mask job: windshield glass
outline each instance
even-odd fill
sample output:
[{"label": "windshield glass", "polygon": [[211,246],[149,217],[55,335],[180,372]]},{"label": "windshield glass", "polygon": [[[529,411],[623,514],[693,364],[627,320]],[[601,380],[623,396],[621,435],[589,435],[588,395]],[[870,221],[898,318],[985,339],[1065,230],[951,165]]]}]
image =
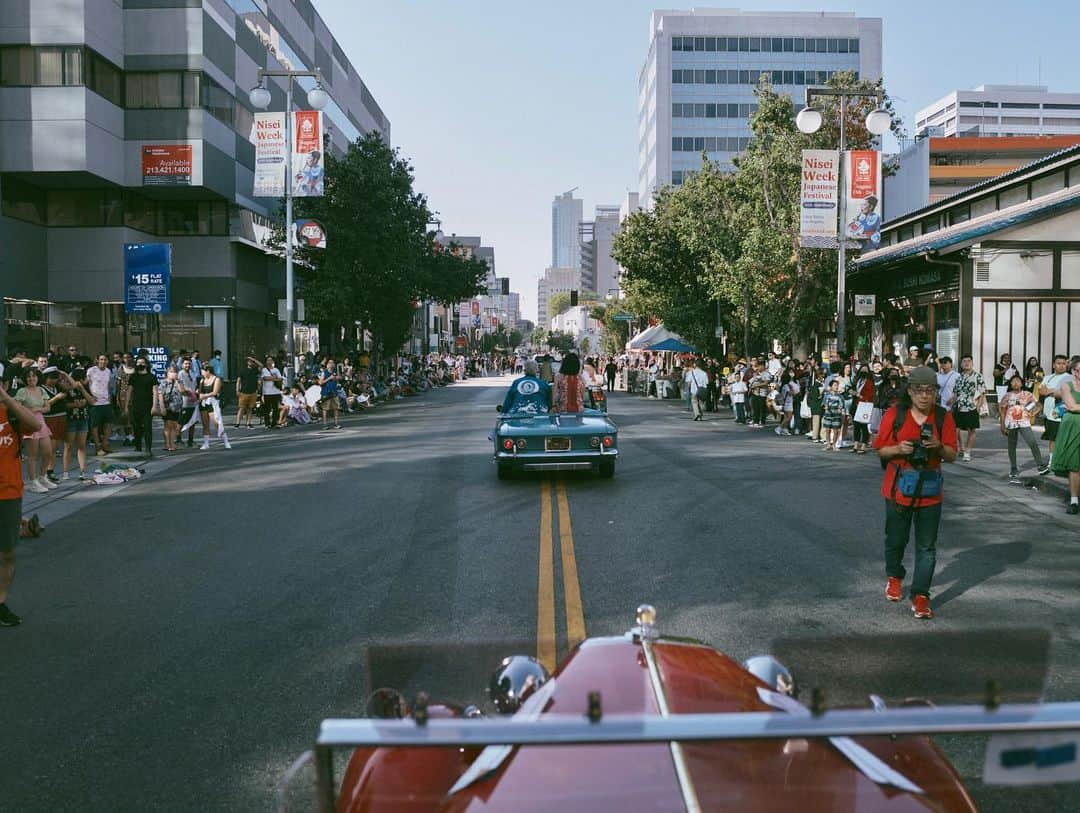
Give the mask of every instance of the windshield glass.
[{"label": "windshield glass", "polygon": [[1049,0],[1032,13],[994,3],[683,3],[634,1],[525,3],[322,0],[0,1],[0,650],[0,811],[273,810],[393,811],[882,810],[1080,811],[1080,425],[1080,3]]}]

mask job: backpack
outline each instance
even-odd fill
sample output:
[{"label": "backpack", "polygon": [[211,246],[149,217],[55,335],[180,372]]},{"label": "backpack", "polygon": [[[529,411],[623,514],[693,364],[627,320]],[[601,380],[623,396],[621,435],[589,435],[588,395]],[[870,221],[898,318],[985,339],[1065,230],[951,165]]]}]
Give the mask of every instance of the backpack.
[{"label": "backpack", "polygon": [[[908,413],[908,409],[899,402],[896,407],[892,430],[892,436],[896,439],[898,433],[906,421]],[[946,411],[935,404],[934,413],[934,421],[937,432],[937,436],[941,439]],[[880,460],[882,470],[886,469],[890,461]]]}]

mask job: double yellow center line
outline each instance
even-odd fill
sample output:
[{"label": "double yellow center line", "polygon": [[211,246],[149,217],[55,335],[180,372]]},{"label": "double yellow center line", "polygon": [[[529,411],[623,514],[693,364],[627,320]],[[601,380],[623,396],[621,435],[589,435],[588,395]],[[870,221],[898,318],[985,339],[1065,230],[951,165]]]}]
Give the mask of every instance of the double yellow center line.
[{"label": "double yellow center line", "polygon": [[[541,506],[539,556],[537,644],[537,658],[549,671],[553,671],[557,662],[554,557],[554,514],[551,483],[546,481],[541,484]],[[554,485],[558,512],[559,541],[568,648],[572,648],[586,638],[583,612],[568,501],[564,482],[560,480]]]}]

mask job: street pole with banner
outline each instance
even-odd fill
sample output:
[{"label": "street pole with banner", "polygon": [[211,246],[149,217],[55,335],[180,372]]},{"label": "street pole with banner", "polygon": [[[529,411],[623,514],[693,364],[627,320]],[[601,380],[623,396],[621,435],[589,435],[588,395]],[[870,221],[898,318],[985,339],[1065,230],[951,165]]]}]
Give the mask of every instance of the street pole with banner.
[{"label": "street pole with banner", "polygon": [[[799,130],[807,135],[816,132],[822,125],[822,114],[811,107],[814,97],[836,97],[839,102],[839,150],[842,157],[846,148],[846,115],[849,98],[874,98],[878,107],[868,114],[865,121],[867,130],[874,136],[880,136],[888,130],[891,124],[891,116],[882,106],[884,95],[882,91],[857,91],[845,88],[821,88],[807,87],[805,97],[805,106],[796,117],[796,123]],[[840,231],[836,241],[838,252],[836,332],[838,355],[843,359],[846,354],[846,242],[848,231],[846,220],[846,207],[847,191],[844,179],[843,164],[841,160],[838,174],[840,183],[839,214]]]},{"label": "street pole with banner", "polygon": [[[257,109],[266,109],[271,101],[271,93],[262,85],[267,76],[286,78],[286,86],[284,191],[286,202],[285,230],[286,288],[286,349],[287,357],[286,382],[290,386],[295,380],[296,368],[294,324],[295,312],[295,284],[293,264],[293,185],[292,156],[294,144],[293,121],[293,80],[299,77],[313,77],[316,81],[315,87],[308,91],[307,102],[321,120],[320,112],[329,101],[329,96],[322,86],[321,71],[274,70],[258,69],[258,84],[249,93],[250,102]],[[322,195],[321,186],[317,192],[304,187],[303,196]]]}]

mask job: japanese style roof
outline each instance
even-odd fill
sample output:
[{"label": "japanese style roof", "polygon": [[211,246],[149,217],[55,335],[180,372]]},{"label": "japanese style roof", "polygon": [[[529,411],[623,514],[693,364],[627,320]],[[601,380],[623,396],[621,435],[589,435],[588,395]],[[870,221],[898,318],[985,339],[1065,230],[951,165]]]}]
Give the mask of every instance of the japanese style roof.
[{"label": "japanese style roof", "polygon": [[1074,186],[1022,203],[976,217],[964,222],[888,246],[864,253],[856,262],[856,268],[860,271],[912,257],[934,253],[947,253],[967,246],[990,234],[1032,221],[1040,220],[1080,206],[1080,186]]}]

